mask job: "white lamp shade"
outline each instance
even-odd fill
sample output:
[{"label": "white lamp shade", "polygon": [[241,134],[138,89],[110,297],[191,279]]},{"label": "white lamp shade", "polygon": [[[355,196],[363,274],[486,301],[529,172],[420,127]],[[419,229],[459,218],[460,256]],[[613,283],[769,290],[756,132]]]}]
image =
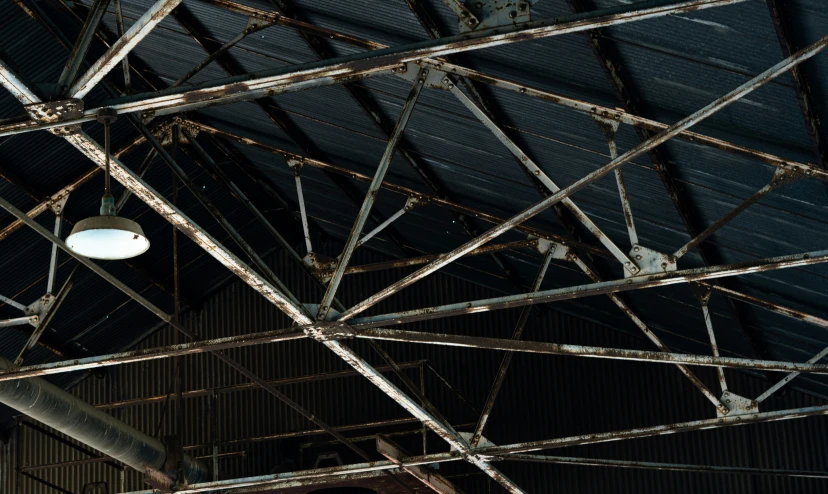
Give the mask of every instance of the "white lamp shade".
[{"label": "white lamp shade", "polygon": [[77,223],[66,240],[67,246],[74,252],[87,258],[107,260],[117,260],[135,257],[147,251],[150,244],[139,225],[135,222],[126,218],[114,216],[98,216],[85,219]]}]

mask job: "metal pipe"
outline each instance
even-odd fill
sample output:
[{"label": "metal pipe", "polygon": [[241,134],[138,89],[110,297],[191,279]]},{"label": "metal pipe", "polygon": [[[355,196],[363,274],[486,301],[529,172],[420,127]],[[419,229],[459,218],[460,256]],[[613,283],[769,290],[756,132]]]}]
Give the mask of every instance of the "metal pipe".
[{"label": "metal pipe", "polygon": [[760,87],[797,64],[812,57],[828,47],[828,35],[791,57],[787,58],[699,110],[675,123],[666,130],[637,145],[622,155],[583,177],[565,188],[521,212],[485,233],[446,254],[440,259],[424,267],[357,304],[341,314],[338,320],[345,321],[463,256],[468,252],[499,236],[519,224],[530,219],[619,167],[628,161],[637,157],[665,142],[680,132],[689,128]]},{"label": "metal pipe", "polygon": [[406,311],[359,318],[353,320],[349,325],[354,329],[358,329],[466,314],[564,300],[569,300],[602,294],[613,293],[693,281],[697,281],[807,265],[828,262],[828,250],[716,266],[690,269],[628,278],[530,293],[513,295]]},{"label": "metal pipe", "polygon": [[[0,385],[0,402],[58,431],[142,472],[149,468],[163,472],[167,454],[166,447],[159,441],[131,427],[71,395],[65,391],[41,379],[31,378],[5,381]],[[201,482],[209,478],[207,469],[200,461],[194,460],[185,455],[184,459],[186,480],[191,483]],[[14,369],[13,364],[4,358],[0,358],[0,370],[7,371]]]},{"label": "metal pipe", "polygon": [[120,63],[122,59],[166,17],[183,0],[157,0],[141,17],[136,20],[126,33],[122,36],[80,77],[74,82],[69,91],[72,98],[81,99],[85,96],[116,66]]}]

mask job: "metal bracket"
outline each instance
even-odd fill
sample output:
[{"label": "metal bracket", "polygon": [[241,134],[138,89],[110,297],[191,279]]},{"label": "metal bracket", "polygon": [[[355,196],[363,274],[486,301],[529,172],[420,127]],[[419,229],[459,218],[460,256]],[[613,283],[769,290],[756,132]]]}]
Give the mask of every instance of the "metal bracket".
[{"label": "metal bracket", "polygon": [[[52,101],[25,105],[24,108],[31,118],[42,123],[53,123],[81,118],[83,116],[84,104],[83,100],[77,99],[65,99],[67,100]],[[51,128],[47,131],[59,136],[65,136],[75,134],[79,132],[81,128],[80,123],[63,127]]]},{"label": "metal bracket", "polygon": [[41,316],[47,312],[56,299],[56,296],[49,293],[46,293],[36,301],[28,306],[24,310],[25,315],[36,315]]},{"label": "metal bracket", "polygon": [[265,19],[252,16],[248,18],[248,21],[244,31],[246,34],[250,34],[268,27],[275,25],[275,19]]},{"label": "metal bracket", "polygon": [[467,0],[464,7],[480,21],[474,25],[461,21],[458,28],[461,33],[505,26],[516,25],[531,21],[531,7],[535,0]]},{"label": "metal bracket", "polygon": [[151,486],[156,493],[172,493],[174,485],[171,478],[164,473],[147,465],[145,472],[144,482]]},{"label": "metal bracket", "polygon": [[419,206],[423,206],[429,202],[428,199],[421,196],[409,196],[407,199],[405,204],[403,208],[405,211],[409,211]]},{"label": "metal bracket", "polygon": [[50,198],[50,199],[47,205],[52,211],[56,216],[61,216],[62,212],[69,197],[69,193],[57,198]]},{"label": "metal bracket", "polygon": [[692,292],[702,306],[707,306],[709,302],[710,297],[712,293],[712,289],[710,286],[706,285],[696,282],[690,282],[689,286]]},{"label": "metal bracket", "polygon": [[537,240],[537,249],[540,254],[545,255],[552,250],[552,259],[563,260],[569,260],[570,251],[569,247],[558,242],[536,237],[531,235],[527,238],[530,240]]},{"label": "metal bracket", "polygon": [[322,281],[326,283],[330,280],[333,271],[336,267],[337,261],[327,256],[312,252],[304,256],[303,260],[316,274]]},{"label": "metal bracket", "polygon": [[[756,401],[736,394],[729,391],[726,391],[722,394],[721,401],[730,411],[726,416],[731,416],[759,413],[759,403]],[[717,416],[724,417],[724,416],[721,412],[717,411]]]},{"label": "metal bracket", "polygon": [[[677,262],[674,256],[635,244],[630,252],[630,257],[640,269],[639,275],[653,274],[667,272],[676,271],[677,267]],[[625,269],[624,276],[629,277],[633,276]]]},{"label": "metal bracket", "polygon": [[317,455],[313,464],[312,468],[315,469],[319,468],[319,465],[322,460],[335,460],[339,466],[343,466],[343,462],[338,452],[329,452],[327,453],[321,453]]},{"label": "metal bracket", "polygon": [[[421,62],[417,61],[413,61],[403,64],[402,69],[392,70],[396,76],[412,83],[412,85],[419,76]],[[446,75],[446,73],[436,69],[434,65],[426,65],[429,69],[426,74],[424,86],[434,89],[441,89],[446,90],[443,86],[443,79]]]}]

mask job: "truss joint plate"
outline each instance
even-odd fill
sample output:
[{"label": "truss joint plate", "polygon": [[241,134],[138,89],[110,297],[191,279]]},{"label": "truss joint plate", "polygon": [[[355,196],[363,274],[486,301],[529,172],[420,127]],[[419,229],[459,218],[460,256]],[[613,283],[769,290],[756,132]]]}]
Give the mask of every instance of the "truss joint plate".
[{"label": "truss joint plate", "polygon": [[[643,275],[670,272],[677,270],[677,260],[673,255],[664,253],[635,244],[629,253],[630,257],[640,270],[636,275]],[[624,273],[626,278],[633,276],[627,269]]]},{"label": "truss joint plate", "polygon": [[[744,415],[758,413],[759,411],[759,405],[756,401],[736,394],[729,391],[724,391],[720,400],[726,406],[730,412],[726,416],[731,416]],[[721,417],[725,416],[721,412],[717,411],[717,415]]]},{"label": "truss joint plate", "polygon": [[[67,99],[63,100],[51,101],[25,105],[24,108],[31,118],[41,123],[48,124],[77,119],[83,117],[84,104],[83,100],[77,99]],[[81,128],[80,123],[63,127],[59,127],[48,129],[50,133],[60,136],[66,136],[78,133]]]},{"label": "truss joint plate", "polygon": [[459,32],[461,33],[505,26],[517,25],[531,21],[531,7],[535,0],[468,0],[464,3],[467,10],[475,16],[478,22],[471,25],[467,22],[459,21]]}]

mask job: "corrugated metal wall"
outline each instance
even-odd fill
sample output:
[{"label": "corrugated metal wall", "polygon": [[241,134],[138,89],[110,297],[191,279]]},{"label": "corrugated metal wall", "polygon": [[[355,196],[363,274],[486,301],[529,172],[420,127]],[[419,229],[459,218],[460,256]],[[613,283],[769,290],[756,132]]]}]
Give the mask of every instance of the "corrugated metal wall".
[{"label": "corrugated metal wall", "polygon": [[[517,355],[496,407],[486,436],[500,444],[712,417],[714,410],[672,366],[567,357]],[[575,448],[552,452],[575,456],[742,466],[828,470],[827,419],[814,418],[730,429],[698,432]],[[504,463],[498,466],[529,492],[715,492],[744,493],[824,491],[828,482],[817,480],[589,468],[585,467]],[[359,376],[281,386],[285,393],[334,427],[408,417],[402,409]],[[185,315],[185,323],[209,338],[288,327],[291,322],[246,285],[233,281],[205,302],[202,312]],[[310,430],[317,428],[263,391],[253,389],[217,395],[218,442]],[[383,344],[398,362],[424,361],[442,375],[476,407],[481,407],[502,355],[497,352],[419,345]],[[334,354],[312,340],[283,343],[230,350],[231,354],[265,379],[281,379],[349,369]],[[94,404],[170,393],[175,360],[164,359],[110,368],[103,380],[92,376],[73,389],[74,394]],[[641,339],[546,309],[543,316],[530,318],[526,339],[630,348],[648,348]],[[328,441],[324,434],[297,438],[224,444],[219,453],[236,453],[219,460],[223,478],[268,473],[306,441]],[[433,276],[377,306],[377,312],[492,296],[492,291],[448,276]],[[509,337],[518,312],[500,311],[414,324],[410,328],[424,331]],[[219,388],[246,383],[239,374],[207,354],[182,358],[184,390]],[[85,482],[106,481],[113,493],[120,488],[119,471],[101,463],[29,472],[72,493],[80,493]],[[20,428],[22,468],[89,457],[24,426]],[[166,413],[163,400],[152,404],[114,409],[110,412],[145,433],[165,435],[174,429],[173,405]],[[426,393],[454,425],[476,422],[477,414],[453,393],[426,366],[425,383]],[[185,445],[208,445],[211,441],[211,408],[209,396],[184,399]],[[56,492],[28,477],[18,479],[15,474],[16,442],[2,448],[3,492],[26,494]],[[347,306],[399,278],[401,271],[347,277],[341,290]],[[302,300],[316,302],[320,296],[316,288],[283,256],[276,256],[272,267]],[[440,468],[468,492],[502,492],[465,464],[446,464]],[[732,391],[755,397],[767,384],[743,373],[728,372]],[[816,404],[822,401],[791,391],[786,396],[767,401],[768,410]],[[165,327],[142,343],[143,348],[175,343],[175,336]],[[296,467],[310,468],[314,453],[334,448],[326,444],[308,448]],[[421,439],[416,436],[397,437],[412,453],[420,453]],[[137,472],[125,473],[125,490],[144,488]],[[357,351],[373,363],[381,364],[362,342],[350,342]],[[394,432],[418,429],[416,422],[381,429]],[[443,442],[430,435],[429,451],[443,450]],[[190,449],[195,456],[210,455],[210,446]],[[716,384],[711,371],[699,373],[712,388]],[[358,262],[378,261],[372,254],[362,253]],[[361,436],[377,429],[350,431],[349,436]],[[419,379],[418,368],[406,370],[411,379]],[[359,460],[342,451],[344,462]],[[370,450],[371,442],[360,444]]]}]

